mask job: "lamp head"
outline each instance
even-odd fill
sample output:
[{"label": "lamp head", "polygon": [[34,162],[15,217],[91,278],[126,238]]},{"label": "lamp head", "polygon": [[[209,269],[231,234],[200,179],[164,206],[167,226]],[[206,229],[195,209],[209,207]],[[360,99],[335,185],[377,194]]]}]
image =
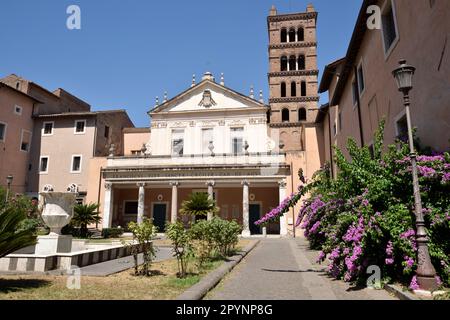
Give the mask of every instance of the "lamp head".
[{"label": "lamp head", "polygon": [[416,68],[406,63],[406,60],[400,60],[399,63],[399,67],[395,69],[392,73],[396,81],[398,88],[398,90],[404,93],[404,94],[408,94],[411,89],[413,88],[412,81],[413,76],[415,72]]}]

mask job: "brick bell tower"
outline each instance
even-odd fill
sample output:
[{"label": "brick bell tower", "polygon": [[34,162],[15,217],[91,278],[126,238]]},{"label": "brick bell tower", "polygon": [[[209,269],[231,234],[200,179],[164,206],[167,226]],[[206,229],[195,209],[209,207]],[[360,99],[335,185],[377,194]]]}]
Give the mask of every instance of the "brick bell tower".
[{"label": "brick bell tower", "polygon": [[273,5],[267,18],[269,38],[269,69],[268,78],[269,82],[270,128],[279,130],[281,150],[285,152],[292,152],[305,151],[305,128],[314,124],[317,112],[319,98],[318,93],[318,76],[316,31],[317,13],[312,4],[308,4],[306,12],[287,14],[278,14],[276,9]]},{"label": "brick bell tower", "polygon": [[[278,14],[276,8],[273,6],[267,19],[269,38],[269,71],[268,75],[269,87],[269,103],[270,107],[269,120],[269,130],[271,137],[279,138],[279,150],[286,153],[286,162],[291,166],[291,174],[280,182],[280,188],[285,188],[287,194],[296,191],[298,186],[303,183],[299,176],[300,171],[309,180],[320,167],[320,161],[319,142],[320,130],[315,123],[319,104],[316,31],[317,13],[312,4],[308,4],[306,12],[286,14]],[[301,203],[280,218],[280,235],[298,237],[303,231],[294,227]]]}]

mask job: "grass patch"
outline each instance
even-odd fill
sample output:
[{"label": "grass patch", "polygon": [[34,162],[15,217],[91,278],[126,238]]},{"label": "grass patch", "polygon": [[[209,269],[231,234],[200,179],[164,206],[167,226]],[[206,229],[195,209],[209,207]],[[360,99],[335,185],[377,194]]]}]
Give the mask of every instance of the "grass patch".
[{"label": "grass patch", "polygon": [[200,275],[191,275],[193,274],[189,275],[185,278],[179,279],[181,278],[173,278],[169,280],[170,285],[171,285],[177,288],[188,288],[194,285],[199,282],[201,278]]}]

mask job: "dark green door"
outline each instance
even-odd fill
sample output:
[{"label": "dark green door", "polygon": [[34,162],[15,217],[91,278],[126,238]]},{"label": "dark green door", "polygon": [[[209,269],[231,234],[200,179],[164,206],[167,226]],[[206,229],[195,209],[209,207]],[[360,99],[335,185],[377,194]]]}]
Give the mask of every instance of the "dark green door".
[{"label": "dark green door", "polygon": [[158,227],[158,233],[161,233],[165,232],[166,217],[166,213],[167,205],[165,204],[154,204],[153,207],[153,222],[154,226]]},{"label": "dark green door", "polygon": [[250,204],[249,207],[249,217],[250,231],[252,235],[256,235],[261,234],[261,229],[260,227],[255,225],[255,222],[259,220],[260,218],[260,212],[261,208],[259,204]]}]

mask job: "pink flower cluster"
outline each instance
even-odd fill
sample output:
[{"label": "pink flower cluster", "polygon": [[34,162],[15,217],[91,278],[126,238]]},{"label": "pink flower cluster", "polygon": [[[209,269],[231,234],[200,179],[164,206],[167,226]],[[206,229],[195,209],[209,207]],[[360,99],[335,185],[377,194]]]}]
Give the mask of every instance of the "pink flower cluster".
[{"label": "pink flower cluster", "polygon": [[406,265],[405,270],[411,270],[414,265],[415,261],[414,259],[406,255],[405,254],[404,259]]},{"label": "pink flower cluster", "polygon": [[413,276],[413,277],[410,284],[409,288],[412,290],[416,290],[420,289],[419,284],[418,286],[417,276]]},{"label": "pink flower cluster", "polygon": [[400,233],[400,238],[409,241],[411,245],[413,250],[416,251],[417,251],[417,243],[415,237],[416,233],[415,230],[411,229],[407,231],[401,234]]},{"label": "pink flower cluster", "polygon": [[424,166],[418,166],[418,170],[420,175],[424,177],[431,178],[429,177],[434,177],[436,174],[436,170],[432,168]]},{"label": "pink flower cluster", "polygon": [[435,161],[445,162],[445,159],[443,155],[436,155],[434,156],[418,156],[417,159],[418,162],[437,162]]},{"label": "pink flower cluster", "polygon": [[357,225],[353,224],[349,228],[344,236],[343,235],[343,240],[347,242],[355,242],[359,243],[361,240],[363,236],[364,232],[364,220],[362,216],[359,219],[359,220]]},{"label": "pink flower cluster", "polygon": [[385,263],[386,265],[390,265],[394,264],[394,249],[392,241],[389,241],[386,248],[386,256]]},{"label": "pink flower cluster", "polygon": [[299,192],[297,193],[292,193],[290,196],[283,200],[279,206],[273,209],[263,217],[259,220],[255,222],[255,225],[260,225],[274,220],[278,218],[289,210],[289,208],[297,203],[301,196],[302,190],[302,188],[299,188]]}]

